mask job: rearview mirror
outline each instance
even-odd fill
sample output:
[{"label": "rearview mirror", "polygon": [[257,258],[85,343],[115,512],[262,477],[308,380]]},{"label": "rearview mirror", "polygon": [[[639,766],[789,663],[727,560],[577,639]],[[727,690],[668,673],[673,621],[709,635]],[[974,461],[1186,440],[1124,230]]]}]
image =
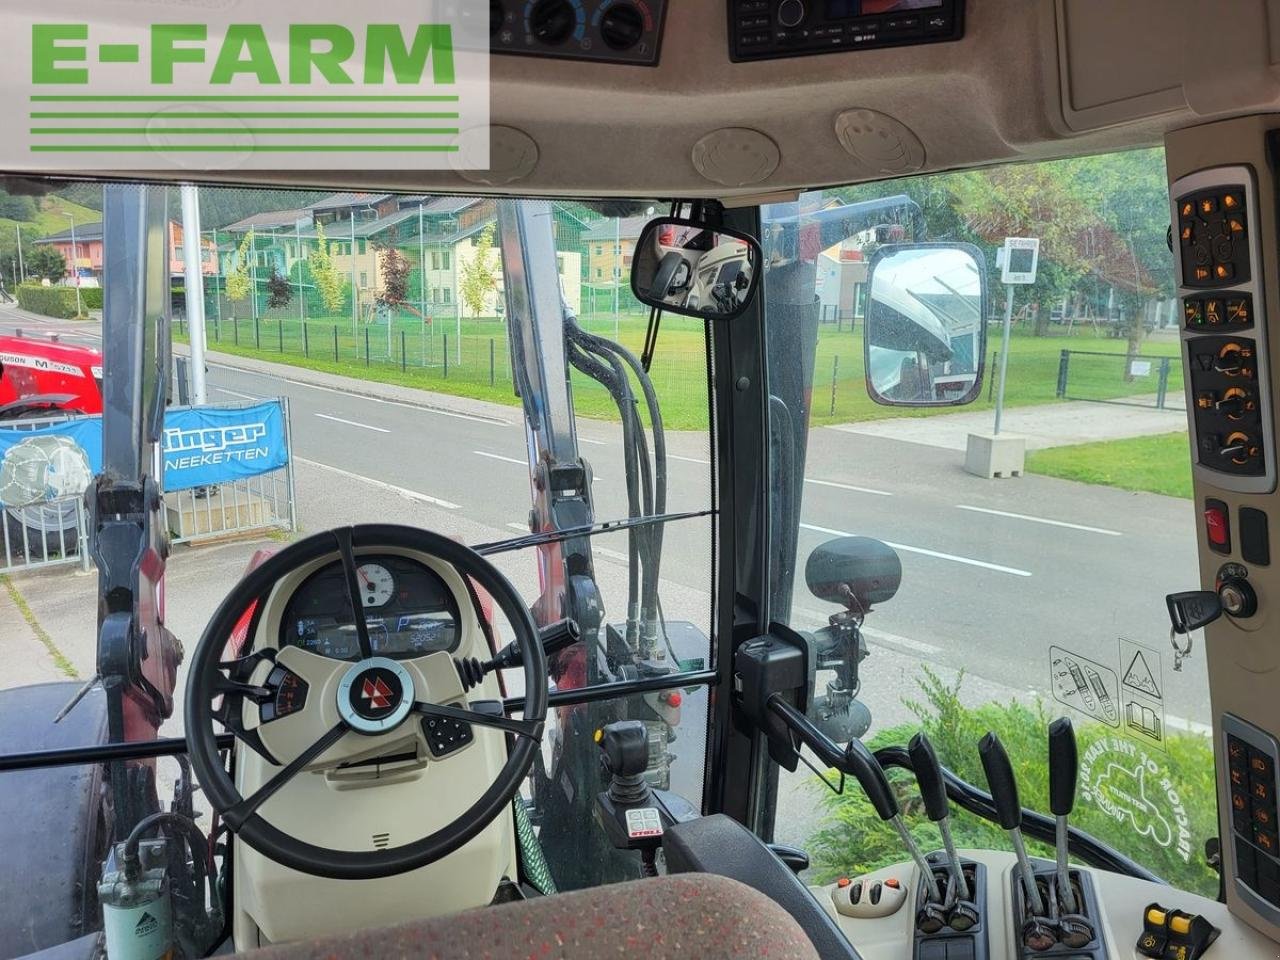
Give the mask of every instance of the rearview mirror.
[{"label": "rearview mirror", "polygon": [[980,395],[984,365],[987,312],[987,299],[984,263],[978,248],[963,244],[899,244],[882,246],[872,258],[869,269],[864,341],[867,391],[876,403],[897,406],[950,406],[970,403]]},{"label": "rearview mirror", "polygon": [[640,235],[632,262],[631,283],[633,294],[643,303],[672,313],[716,319],[732,319],[744,311],[759,283],[760,248],[758,242],[748,235],[690,220],[671,218],[659,218],[648,223]]}]

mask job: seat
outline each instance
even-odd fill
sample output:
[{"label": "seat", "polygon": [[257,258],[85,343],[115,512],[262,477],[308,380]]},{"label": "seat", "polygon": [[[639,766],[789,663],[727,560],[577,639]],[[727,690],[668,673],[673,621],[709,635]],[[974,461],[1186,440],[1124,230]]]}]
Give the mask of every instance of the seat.
[{"label": "seat", "polygon": [[784,910],[798,923],[824,960],[860,960],[859,955],[828,912],[821,906],[801,880],[757,837],[740,823],[721,813],[677,824],[667,829],[663,839],[663,849],[669,874],[703,873],[731,877],[755,889]]},{"label": "seat", "polygon": [[277,945],[238,955],[256,960],[327,960],[331,958],[412,957],[422,960],[478,960],[482,958],[535,956],[542,960],[595,960],[605,956],[641,960],[732,960],[766,956],[773,960],[816,960],[818,955],[801,929],[783,910],[753,889],[723,877],[686,875],[652,878],[484,908],[453,915],[328,938]]}]

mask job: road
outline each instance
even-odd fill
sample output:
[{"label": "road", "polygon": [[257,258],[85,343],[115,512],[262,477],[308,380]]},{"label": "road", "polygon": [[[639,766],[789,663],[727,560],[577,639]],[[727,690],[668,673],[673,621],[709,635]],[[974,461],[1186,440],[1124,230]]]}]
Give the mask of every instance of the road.
[{"label": "road", "polygon": [[[951,677],[964,670],[966,702],[1051,695],[1051,646],[1114,671],[1113,684],[1127,673],[1119,638],[1145,644],[1171,723],[1209,723],[1205,659],[1196,653],[1180,673],[1172,672],[1164,594],[1198,585],[1193,506],[1186,501],[1034,476],[991,482],[965,474],[954,450],[821,427],[810,435],[800,535],[800,565],[813,548],[831,537],[856,534],[878,537],[901,554],[904,581],[896,597],[870,613],[866,628],[873,655],[863,664],[863,695],[879,725],[910,719],[903,700],[917,695],[922,665]],[[280,396],[289,398],[295,456],[300,466],[300,517],[306,527],[353,521],[397,520],[413,503],[448,531],[472,542],[528,530],[529,483],[525,439],[518,408],[468,402],[458,410],[391,401],[302,380],[303,373],[281,365],[256,373],[214,362],[209,371],[210,401],[235,403]],[[709,626],[711,567],[710,521],[673,523],[666,532],[662,590],[666,617]],[[597,517],[625,516],[620,430],[616,424],[579,419],[582,452],[593,468]],[[711,455],[706,434],[671,433],[669,511],[706,509],[711,492]],[[611,535],[595,541],[606,607],[615,618],[625,609],[625,536]],[[793,623],[802,628],[819,627],[836,608],[811,597],[800,582],[795,589]],[[61,331],[66,340],[93,343],[99,334],[91,324],[40,323],[41,332]],[[513,573],[521,589],[536,591],[536,578],[528,566]],[[0,332],[16,322],[0,307]]]}]

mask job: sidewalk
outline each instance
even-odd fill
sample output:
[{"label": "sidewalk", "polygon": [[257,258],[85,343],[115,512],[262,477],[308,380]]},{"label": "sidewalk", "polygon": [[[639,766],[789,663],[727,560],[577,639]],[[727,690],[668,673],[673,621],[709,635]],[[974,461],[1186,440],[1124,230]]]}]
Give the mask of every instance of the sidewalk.
[{"label": "sidewalk", "polygon": [[[1027,450],[1186,431],[1186,413],[1181,408],[1164,410],[1113,403],[1081,401],[1063,402],[1005,409],[1002,420],[1002,432],[1024,436]],[[827,426],[822,429],[908,442],[965,452],[969,433],[990,434],[995,414],[989,409],[915,418],[904,418]]]}]

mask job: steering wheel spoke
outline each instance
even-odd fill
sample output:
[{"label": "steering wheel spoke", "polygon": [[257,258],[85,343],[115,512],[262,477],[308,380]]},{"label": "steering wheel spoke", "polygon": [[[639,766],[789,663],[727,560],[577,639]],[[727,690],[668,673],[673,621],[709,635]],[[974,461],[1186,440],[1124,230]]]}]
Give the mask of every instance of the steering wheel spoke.
[{"label": "steering wheel spoke", "polygon": [[374,657],[364,612],[364,605],[359,583],[358,569],[355,560],[352,529],[348,526],[332,531],[337,541],[344,571],[349,601],[355,626],[362,660]]},{"label": "steering wheel spoke", "polygon": [[269,799],[306,767],[336,743],[349,730],[345,724],[339,723],[309,747],[300,753],[253,793],[224,811],[223,818],[232,829],[236,830]]},{"label": "steering wheel spoke", "polygon": [[515,720],[499,713],[491,713],[459,707],[416,701],[413,706],[413,711],[423,716],[454,720],[498,730],[536,741],[541,740],[544,726],[543,721]]}]

